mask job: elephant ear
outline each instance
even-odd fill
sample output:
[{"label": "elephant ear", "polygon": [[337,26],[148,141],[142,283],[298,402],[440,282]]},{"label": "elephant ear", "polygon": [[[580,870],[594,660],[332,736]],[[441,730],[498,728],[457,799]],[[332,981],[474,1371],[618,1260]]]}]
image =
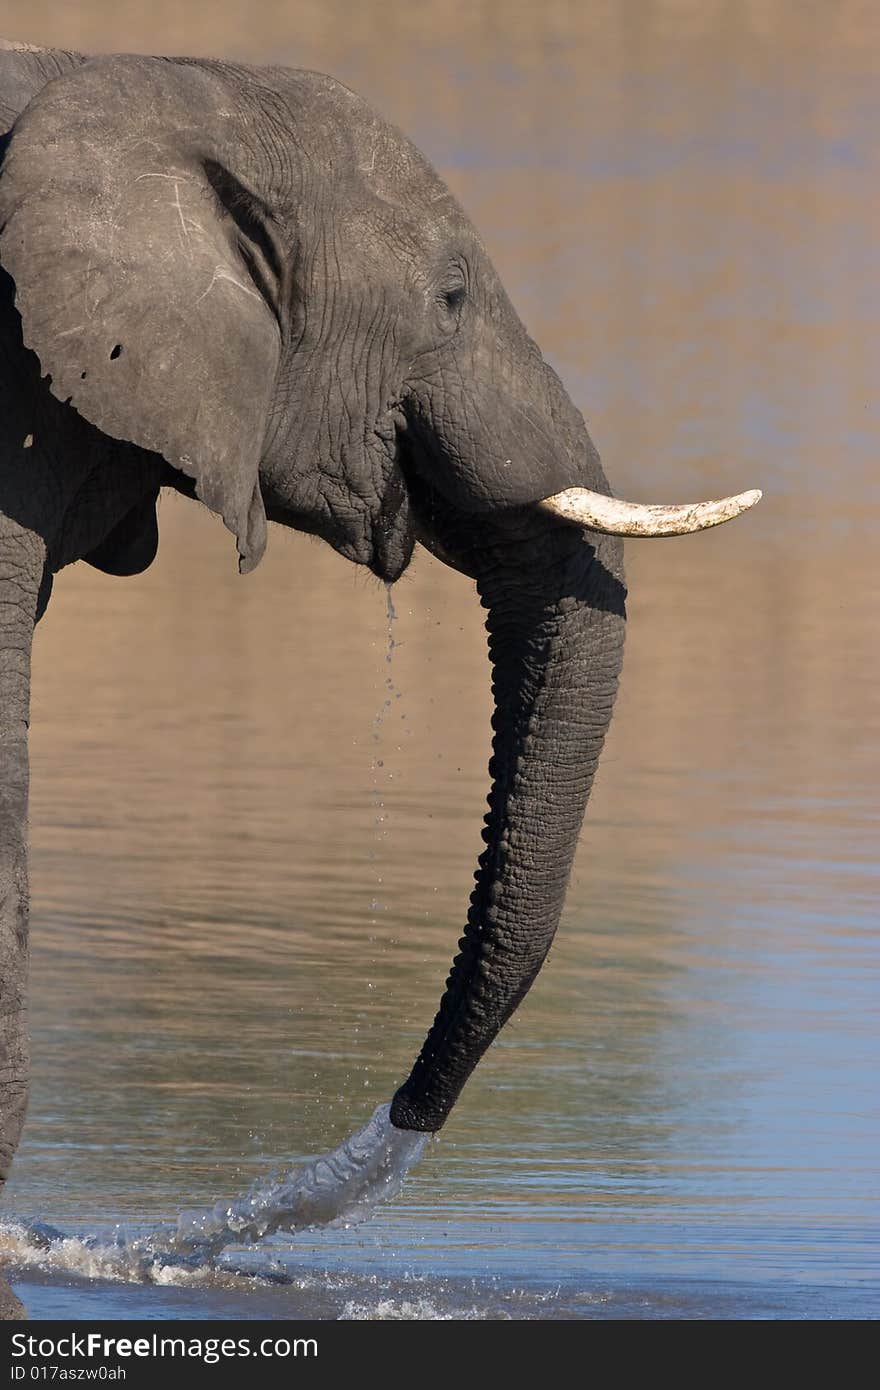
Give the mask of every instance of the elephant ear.
[{"label": "elephant ear", "polygon": [[169,464],[195,480],[196,493],[236,535],[242,573],[256,566],[266,546],[266,521],[259,483],[259,464],[280,354],[280,332],[264,263],[275,264],[268,214],[241,166],[248,143],[244,138],[241,77],[216,64],[131,57],[94,60],[46,84],[15,123],[0,177],[0,259],[15,281],[25,343],[36,352],[53,392],[106,434],[162,454]]}]

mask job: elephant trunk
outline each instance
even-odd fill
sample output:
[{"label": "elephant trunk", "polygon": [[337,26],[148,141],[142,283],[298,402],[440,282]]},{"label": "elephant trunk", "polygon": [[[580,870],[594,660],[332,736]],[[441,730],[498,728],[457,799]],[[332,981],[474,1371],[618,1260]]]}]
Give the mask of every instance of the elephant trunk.
[{"label": "elephant trunk", "polygon": [[623,653],[624,599],[621,542],[538,522],[529,538],[483,545],[475,576],[487,619],[495,705],[489,805],[467,923],[438,1013],[409,1078],[394,1097],[391,1122],[403,1129],[435,1131],[441,1127],[476,1063],[530,988],[549,950],[559,920],[582,819],[612,710]]},{"label": "elephant trunk", "polygon": [[31,643],[44,568],[45,546],[37,535],[7,517],[0,517],[0,1183],[6,1178],[18,1142],[26,1111],[28,1079],[28,1046],[26,1017],[28,892],[26,848],[28,785],[28,729]]}]

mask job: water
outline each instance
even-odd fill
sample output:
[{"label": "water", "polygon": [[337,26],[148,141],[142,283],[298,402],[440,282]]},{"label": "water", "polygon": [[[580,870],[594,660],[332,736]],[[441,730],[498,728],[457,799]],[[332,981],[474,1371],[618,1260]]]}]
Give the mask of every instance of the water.
[{"label": "water", "polygon": [[[627,546],[630,627],[621,698],[593,797],[559,936],[543,975],[398,1195],[363,1224],[277,1234],[146,1282],[123,1282],[86,1242],[123,1224],[142,1233],[333,1149],[394,1094],[429,1025],[462,923],[484,810],[490,705],[484,635],[472,584],[423,554],[394,591],[393,664],[385,590],[317,543],[273,530],[265,563],[242,581],[224,528],[182,498],[162,501],[160,557],[146,576],[117,582],[81,567],[61,575],[35,650],[32,820],[34,1092],[26,1135],[8,1188],[3,1249],[19,1263],[15,1286],[35,1316],[754,1317],[877,1315],[877,787],[880,774],[876,224],[877,43],[869,8],[711,5],[408,7],[391,0],[395,45],[378,45],[375,6],[303,8],[295,36],[272,15],[212,18],[210,38],[190,28],[198,7],[157,7],[149,21],[95,4],[45,8],[39,23],[14,0],[6,24],[12,36],[95,44],[229,53],[328,69],[351,81],[421,142],[476,218],[516,304],[586,413],[618,493],[675,500],[762,486],[765,500],[745,519],[704,536]],[[65,1231],[68,1245],[36,1244],[23,1228],[36,1217]]]}]

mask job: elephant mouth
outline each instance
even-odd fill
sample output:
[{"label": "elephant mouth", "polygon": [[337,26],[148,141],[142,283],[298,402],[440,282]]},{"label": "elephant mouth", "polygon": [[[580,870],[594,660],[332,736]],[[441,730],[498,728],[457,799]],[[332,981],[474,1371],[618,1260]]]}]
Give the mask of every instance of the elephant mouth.
[{"label": "elephant mouth", "polygon": [[468,531],[475,518],[461,511],[445,493],[430,481],[425,459],[420,457],[421,449],[414,443],[410,432],[405,428],[398,433],[397,447],[399,463],[406,487],[408,506],[412,521],[414,538],[422,547],[448,567],[473,578],[477,572],[468,557]]}]

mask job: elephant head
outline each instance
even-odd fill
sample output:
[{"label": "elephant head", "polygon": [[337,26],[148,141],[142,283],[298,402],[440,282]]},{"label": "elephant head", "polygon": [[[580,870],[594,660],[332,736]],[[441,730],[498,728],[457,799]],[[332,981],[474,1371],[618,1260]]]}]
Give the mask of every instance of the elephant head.
[{"label": "elephant head", "polygon": [[[40,89],[13,126],[0,179],[0,258],[14,282],[25,347],[35,353],[56,399],[121,448],[104,466],[114,487],[138,450],[163,461],[163,482],[195,493],[234,533],[242,572],[257,565],[267,542],[267,519],[322,536],[339,552],[389,583],[402,575],[418,541],[473,579],[486,612],[495,705],[488,808],[467,921],[435,1021],[409,1076],[393,1098],[392,1122],[401,1129],[439,1130],[477,1061],[536,979],[556,930],[585,807],[612,710],[622,655],[625,598],[620,534],[672,534],[725,520],[758,496],[693,507],[649,508],[613,501],[582,417],[520,322],[474,228],[430,165],[406,139],[342,84],[319,74],[190,60],[116,57],[79,63]],[[140,496],[128,516],[145,512]]]}]

